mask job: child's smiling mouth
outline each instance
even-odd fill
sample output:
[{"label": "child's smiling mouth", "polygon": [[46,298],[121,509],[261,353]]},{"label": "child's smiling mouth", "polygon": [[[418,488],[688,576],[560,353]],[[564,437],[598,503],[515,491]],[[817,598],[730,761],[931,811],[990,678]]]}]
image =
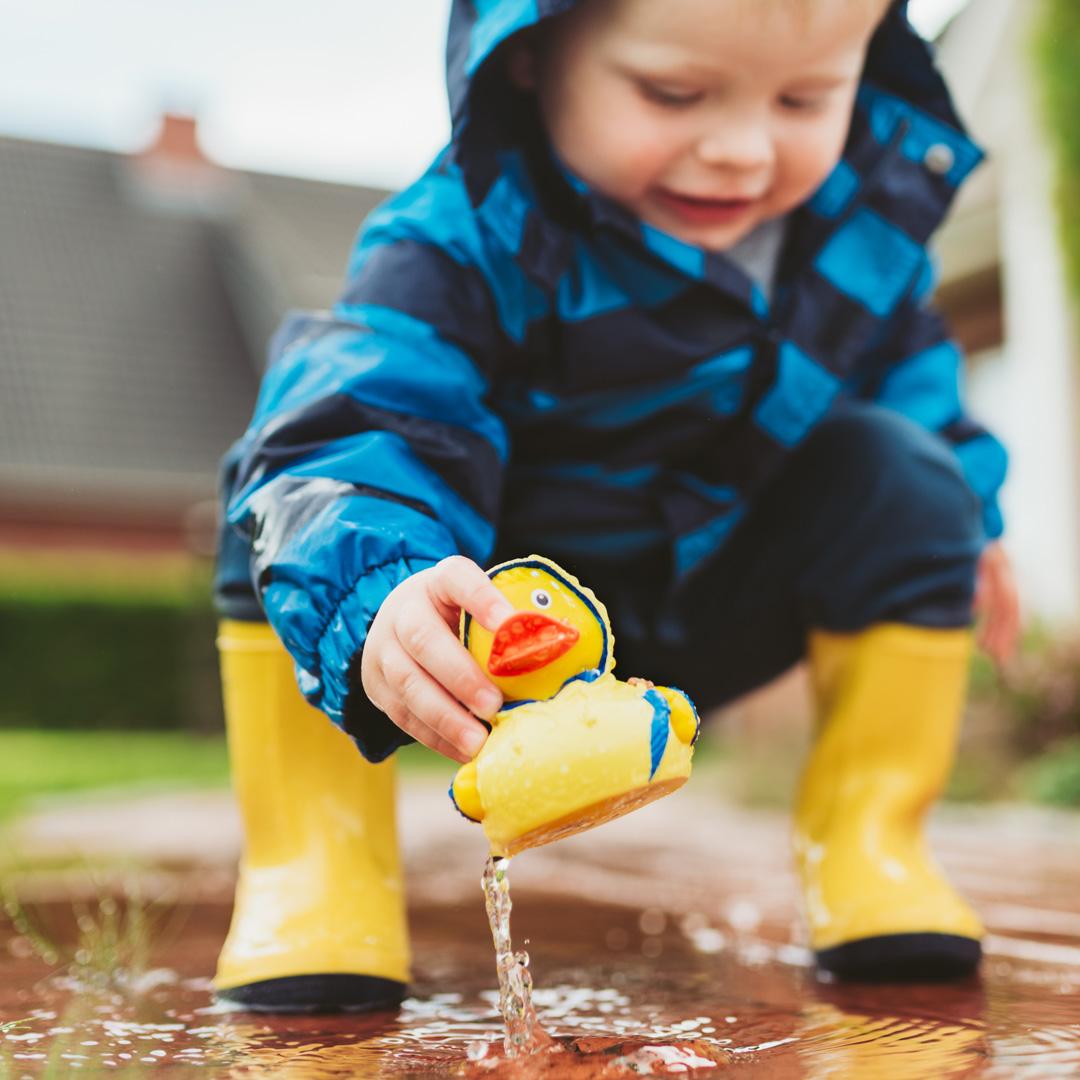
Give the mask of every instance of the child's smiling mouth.
[{"label": "child's smiling mouth", "polygon": [[741,218],[760,199],[747,197],[733,198],[706,198],[679,193],[662,187],[657,187],[653,191],[655,197],[661,205],[689,224],[700,225],[713,225],[731,223]]}]

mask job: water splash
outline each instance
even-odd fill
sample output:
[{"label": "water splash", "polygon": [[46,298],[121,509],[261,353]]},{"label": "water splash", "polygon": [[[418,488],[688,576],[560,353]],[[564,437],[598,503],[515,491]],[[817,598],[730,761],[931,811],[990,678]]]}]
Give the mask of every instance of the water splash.
[{"label": "water splash", "polygon": [[507,871],[509,859],[489,856],[481,880],[489,922],[495,947],[499,989],[499,1007],[504,1023],[504,1052],[510,1058],[533,1053],[551,1046],[554,1040],[540,1026],[532,1000],[532,982],[527,951],[514,952],[510,934],[510,917],[512,905]]}]

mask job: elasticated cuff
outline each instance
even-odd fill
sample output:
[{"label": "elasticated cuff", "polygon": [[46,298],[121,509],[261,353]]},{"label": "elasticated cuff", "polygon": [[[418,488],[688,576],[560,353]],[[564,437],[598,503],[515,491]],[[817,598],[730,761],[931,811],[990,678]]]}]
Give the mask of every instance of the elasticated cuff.
[{"label": "elasticated cuff", "polygon": [[361,651],[355,655],[349,673],[351,688],[344,705],[342,728],[353,740],[362,755],[369,761],[375,763],[383,761],[399,748],[416,741],[370,701],[362,687],[360,679]]},{"label": "elasticated cuff", "polygon": [[435,565],[435,560],[409,559],[386,564],[368,571],[353,590],[343,599],[321,635],[318,646],[322,692],[319,705],[329,718],[352,737],[363,755],[371,762],[381,761],[400,746],[412,740],[368,700],[361,686],[359,672],[362,650],[370,625],[383,601],[396,586],[415,573]]}]

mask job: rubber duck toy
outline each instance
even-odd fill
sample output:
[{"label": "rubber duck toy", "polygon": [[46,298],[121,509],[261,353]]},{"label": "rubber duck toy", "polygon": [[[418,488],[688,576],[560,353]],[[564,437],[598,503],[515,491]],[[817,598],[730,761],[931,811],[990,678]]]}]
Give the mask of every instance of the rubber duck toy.
[{"label": "rubber duck toy", "polygon": [[449,794],[464,817],[482,824],[494,855],[506,857],[612,820],[674,791],[687,780],[700,722],[691,700],[681,691],[637,679],[622,682],[614,677],[613,637],[605,606],[577,578],[546,558],[533,555],[496,565],[487,574],[517,610],[492,633],[463,612],[460,640],[504,695],[504,706],[494,719],[491,733],[475,759],[458,770]]}]

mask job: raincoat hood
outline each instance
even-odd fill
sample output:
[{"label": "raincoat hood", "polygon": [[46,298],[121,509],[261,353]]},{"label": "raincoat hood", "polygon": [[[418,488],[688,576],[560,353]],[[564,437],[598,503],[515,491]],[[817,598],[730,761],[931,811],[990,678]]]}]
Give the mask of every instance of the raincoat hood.
[{"label": "raincoat hood", "polygon": [[[535,118],[531,113],[529,96],[511,86],[495,57],[509,39],[578,6],[583,0],[453,0],[447,46],[447,77],[454,155],[475,200],[481,198],[500,169],[494,160],[499,151],[538,137]],[[912,28],[907,15],[908,0],[894,0],[869,45],[863,81],[901,99],[963,134],[963,129],[943,80],[935,66],[929,44]]]}]

